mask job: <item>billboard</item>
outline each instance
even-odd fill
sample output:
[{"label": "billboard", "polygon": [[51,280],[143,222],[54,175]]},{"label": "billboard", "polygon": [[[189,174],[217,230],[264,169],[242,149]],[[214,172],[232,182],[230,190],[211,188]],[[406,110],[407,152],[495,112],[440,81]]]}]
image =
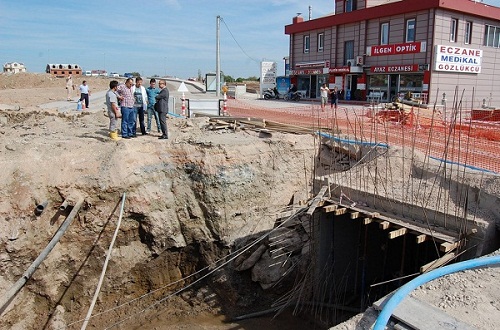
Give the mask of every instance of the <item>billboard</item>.
[{"label": "billboard", "polygon": [[277,67],[277,63],[275,62],[262,61],[261,64],[260,87],[260,95],[263,95],[263,91],[264,91],[269,88],[274,88],[276,85]]}]

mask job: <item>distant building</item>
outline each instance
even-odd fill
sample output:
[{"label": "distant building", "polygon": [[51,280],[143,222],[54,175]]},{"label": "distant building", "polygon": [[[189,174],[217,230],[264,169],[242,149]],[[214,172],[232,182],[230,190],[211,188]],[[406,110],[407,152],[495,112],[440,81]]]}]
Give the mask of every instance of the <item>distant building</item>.
[{"label": "distant building", "polygon": [[467,90],[466,99],[475,106],[485,103],[499,106],[500,98],[498,91],[500,72],[500,8],[469,0],[335,0],[335,14],[308,20],[299,15],[293,18],[292,24],[285,26],[285,34],[290,36],[289,55],[285,67],[292,83],[305,92],[309,98],[320,98],[320,85],[325,83],[345,91],[345,99],[366,100],[372,95],[384,101],[389,101],[402,93],[418,94],[424,102],[444,102],[445,94],[451,100],[457,91]]},{"label": "distant building", "polygon": [[5,63],[3,67],[3,72],[8,73],[15,73],[26,72],[26,68],[24,64],[23,63],[15,62],[7,62],[9,63]]},{"label": "distant building", "polygon": [[47,64],[46,69],[46,73],[49,73],[57,77],[65,77],[70,74],[74,76],[80,76],[82,75],[82,71],[81,67],[77,64]]}]

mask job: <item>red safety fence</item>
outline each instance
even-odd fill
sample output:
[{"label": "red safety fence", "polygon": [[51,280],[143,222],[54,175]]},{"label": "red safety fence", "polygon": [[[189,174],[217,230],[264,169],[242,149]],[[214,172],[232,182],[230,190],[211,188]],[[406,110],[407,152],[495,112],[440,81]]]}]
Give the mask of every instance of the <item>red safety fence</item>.
[{"label": "red safety fence", "polygon": [[251,117],[261,118],[287,124],[311,128],[315,130],[329,130],[345,138],[355,139],[364,142],[381,143],[419,150],[431,157],[477,169],[500,173],[500,163],[497,159],[500,155],[500,121],[492,120],[493,116],[486,116],[488,120],[476,120],[479,116],[475,110],[437,110],[414,107],[407,107],[403,110],[388,110],[381,107],[372,105],[346,107],[341,105],[336,111],[327,106],[323,113],[319,104],[315,103],[308,105],[282,102],[283,106],[277,102],[273,103],[274,108],[245,100],[232,99],[228,101],[228,114],[232,116]]}]

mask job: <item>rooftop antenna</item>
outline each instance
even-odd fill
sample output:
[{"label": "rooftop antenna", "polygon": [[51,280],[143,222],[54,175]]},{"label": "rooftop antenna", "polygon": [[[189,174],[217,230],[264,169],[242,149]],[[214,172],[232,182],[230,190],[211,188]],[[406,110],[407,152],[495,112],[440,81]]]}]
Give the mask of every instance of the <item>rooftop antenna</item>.
[{"label": "rooftop antenna", "polygon": [[299,12],[297,13],[297,17],[301,15],[303,13]]},{"label": "rooftop antenna", "polygon": [[312,16],[312,6],[309,6],[308,9],[308,20],[311,20]]}]

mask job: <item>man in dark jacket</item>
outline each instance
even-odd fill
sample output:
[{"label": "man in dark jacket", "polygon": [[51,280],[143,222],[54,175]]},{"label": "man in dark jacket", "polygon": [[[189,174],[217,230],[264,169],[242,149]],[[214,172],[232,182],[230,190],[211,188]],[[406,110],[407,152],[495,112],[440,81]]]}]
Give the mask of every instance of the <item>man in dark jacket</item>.
[{"label": "man in dark jacket", "polygon": [[160,123],[160,127],[163,135],[158,138],[160,139],[168,139],[168,131],[167,127],[166,118],[168,111],[169,90],[166,88],[166,84],[165,80],[159,80],[159,87],[161,90],[159,94],[155,98],[156,100],[155,109],[159,114]]}]

